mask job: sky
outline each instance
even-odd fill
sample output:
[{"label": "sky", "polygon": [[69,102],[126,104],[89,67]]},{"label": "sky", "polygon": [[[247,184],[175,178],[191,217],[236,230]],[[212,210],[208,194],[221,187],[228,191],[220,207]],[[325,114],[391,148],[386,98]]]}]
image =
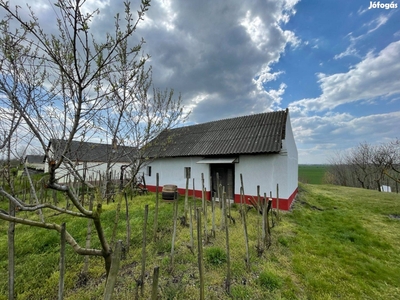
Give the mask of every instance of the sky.
[{"label": "sky", "polygon": [[[299,164],[317,164],[328,163],[338,151],[344,151],[364,142],[375,144],[385,143],[400,137],[400,0],[391,2],[372,2],[364,0],[273,0],[267,1],[247,0],[214,1],[164,0],[152,0],[150,8],[135,34],[147,40],[143,50],[151,56],[154,85],[161,88],[170,88],[181,94],[186,110],[192,110],[187,125],[228,118],[289,108],[293,131],[299,154]],[[87,7],[100,9],[91,26],[98,34],[112,29],[115,14],[123,9],[122,0],[87,0]],[[50,19],[54,11],[49,0],[36,0],[32,6],[43,20]],[[139,1],[131,1],[134,7]],[[26,1],[14,0],[21,4]]]}]

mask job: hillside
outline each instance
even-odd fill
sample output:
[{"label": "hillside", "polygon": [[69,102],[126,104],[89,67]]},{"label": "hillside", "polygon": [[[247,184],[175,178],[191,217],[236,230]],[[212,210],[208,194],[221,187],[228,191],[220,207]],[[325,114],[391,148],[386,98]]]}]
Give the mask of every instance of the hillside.
[{"label": "hillside", "polygon": [[[243,229],[237,204],[232,207],[231,214],[237,222],[229,224],[229,238],[232,275],[231,298],[225,292],[226,262],[225,231],[217,230],[216,235],[204,248],[205,276],[205,299],[309,299],[398,299],[400,295],[400,241],[398,237],[400,230],[400,198],[398,194],[381,193],[374,191],[326,185],[300,184],[300,193],[291,211],[282,213],[280,222],[272,229],[272,246],[258,258],[256,249],[261,219],[254,209],[248,211],[248,223],[251,270],[246,272]],[[199,281],[197,263],[197,251],[192,254],[187,246],[190,240],[190,232],[188,227],[179,226],[175,247],[175,267],[172,273],[169,272],[172,229],[172,205],[164,201],[160,204],[158,240],[152,243],[154,195],[132,198],[130,205],[132,233],[130,251],[121,263],[120,275],[115,292],[115,299],[133,299],[136,292],[136,280],[140,275],[143,216],[144,205],[149,204],[150,208],[148,227],[150,231],[147,248],[146,276],[143,299],[150,298],[153,268],[160,265],[159,295],[161,299],[199,299]],[[16,230],[17,267],[16,289],[19,299],[53,299],[57,298],[59,235],[54,232],[18,226]],[[67,246],[67,271],[65,299],[101,299],[105,280],[102,260],[91,258],[88,278],[81,275],[84,258],[71,252],[71,247]],[[6,299],[7,289],[7,224],[0,220],[0,299]],[[86,220],[66,220],[69,229],[80,236],[78,242],[84,244],[87,224]],[[103,217],[107,224],[105,228],[107,236],[111,236],[116,206],[114,202],[104,209]],[[120,238],[124,240],[124,212],[122,210],[118,229]],[[60,216],[50,215],[45,217],[60,223],[64,220]],[[216,208],[216,224],[220,227],[219,208]],[[179,203],[180,216],[183,210],[183,199]],[[0,206],[6,209],[6,202],[0,199]],[[211,227],[211,213],[208,218],[208,231]]]}]

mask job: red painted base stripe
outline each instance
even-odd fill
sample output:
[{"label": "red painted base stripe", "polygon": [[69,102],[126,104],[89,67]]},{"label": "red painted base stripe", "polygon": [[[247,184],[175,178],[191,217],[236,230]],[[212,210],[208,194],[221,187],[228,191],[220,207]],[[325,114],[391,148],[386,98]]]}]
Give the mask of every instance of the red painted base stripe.
[{"label": "red painted base stripe", "polygon": [[[279,201],[279,209],[284,210],[289,210],[298,192],[298,188],[297,187],[293,193],[292,193],[288,199],[284,199],[280,198]],[[257,202],[257,196],[255,195],[244,195],[246,204],[251,204],[251,201],[248,199],[254,200],[252,201]],[[202,194],[201,190],[195,190],[195,194],[194,192],[196,198],[201,198]],[[234,198],[234,202],[236,203],[240,203],[240,196],[239,194],[235,194]],[[156,190],[156,186],[152,186],[148,185],[147,188],[150,192],[155,192]],[[178,188],[178,192],[181,196],[186,194],[185,193],[185,189],[183,188]],[[276,198],[272,198],[273,204],[272,202],[273,208],[277,208],[277,200]],[[211,192],[207,191],[205,197],[207,200],[211,200]],[[188,196],[193,196],[193,190],[188,189]],[[161,194],[162,189],[162,186],[158,188],[158,189]]]}]

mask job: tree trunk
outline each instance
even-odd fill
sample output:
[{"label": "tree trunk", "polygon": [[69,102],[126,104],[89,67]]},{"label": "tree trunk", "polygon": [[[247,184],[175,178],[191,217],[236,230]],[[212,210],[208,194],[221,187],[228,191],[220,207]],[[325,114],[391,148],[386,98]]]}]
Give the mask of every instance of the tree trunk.
[{"label": "tree trunk", "polygon": [[65,262],[65,250],[66,242],[65,238],[66,234],[66,225],[64,222],[61,226],[60,245],[60,275],[59,282],[58,299],[61,300],[63,299],[64,286],[65,270],[66,269]]},{"label": "tree trunk", "polygon": [[101,245],[103,259],[104,257],[106,274],[108,276],[111,266],[112,259],[111,256],[112,252],[110,247],[105,238],[105,235],[101,225],[99,209],[101,210],[101,205],[98,204],[97,207],[96,216],[94,216],[93,220],[99,240]]}]

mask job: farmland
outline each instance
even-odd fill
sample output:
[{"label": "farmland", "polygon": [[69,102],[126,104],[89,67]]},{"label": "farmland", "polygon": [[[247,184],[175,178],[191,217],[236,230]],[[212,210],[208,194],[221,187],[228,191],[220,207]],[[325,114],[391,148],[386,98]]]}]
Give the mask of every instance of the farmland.
[{"label": "farmland", "polygon": [[304,165],[300,164],[299,167],[299,181],[304,183],[313,184],[323,184],[324,176],[329,167],[328,165]]}]

